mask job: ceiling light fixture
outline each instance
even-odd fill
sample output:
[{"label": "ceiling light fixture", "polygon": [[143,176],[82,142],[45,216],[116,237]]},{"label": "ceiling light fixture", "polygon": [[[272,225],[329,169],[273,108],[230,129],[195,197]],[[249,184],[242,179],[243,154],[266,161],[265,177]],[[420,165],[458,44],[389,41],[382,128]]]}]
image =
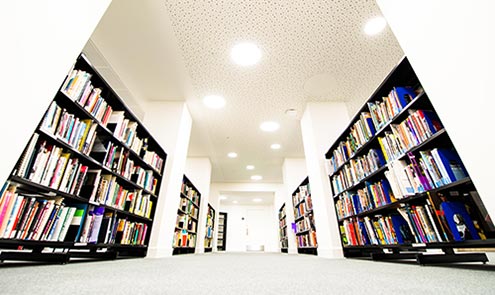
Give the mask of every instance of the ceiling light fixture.
[{"label": "ceiling light fixture", "polygon": [[272,121],[266,121],[260,124],[260,129],[266,132],[273,132],[279,129],[280,127],[279,123]]},{"label": "ceiling light fixture", "polygon": [[240,43],[235,45],[231,50],[230,56],[233,61],[237,64],[241,66],[251,66],[259,62],[261,55],[261,51],[255,44],[247,42],[243,42],[245,43]]},{"label": "ceiling light fixture", "polygon": [[251,180],[261,180],[264,178],[262,176],[258,175],[252,175],[251,178]]},{"label": "ceiling light fixture", "polygon": [[203,104],[209,108],[214,109],[219,109],[224,107],[226,103],[224,98],[222,96],[216,95],[208,95],[203,98]]},{"label": "ceiling light fixture", "polygon": [[222,195],[218,198],[221,200],[225,200],[228,198],[226,196]]},{"label": "ceiling light fixture", "polygon": [[276,150],[280,149],[281,147],[281,145],[276,143],[274,145],[273,143],[270,147],[271,149]]},{"label": "ceiling light fixture", "polygon": [[230,158],[237,158],[238,154],[234,152],[229,152],[227,156]]},{"label": "ceiling light fixture", "polygon": [[255,168],[255,166],[253,165],[247,165],[246,168],[248,170],[254,170]]},{"label": "ceiling light fixture", "polygon": [[259,202],[257,203],[262,202],[262,199],[260,198],[256,198],[251,201],[255,202]]},{"label": "ceiling light fixture", "polygon": [[237,204],[238,202],[239,201],[236,200],[232,201],[232,203]]},{"label": "ceiling light fixture", "polygon": [[371,19],[366,23],[366,24],[364,28],[365,33],[370,36],[375,35],[381,32],[386,26],[386,20],[382,17],[376,17]]}]

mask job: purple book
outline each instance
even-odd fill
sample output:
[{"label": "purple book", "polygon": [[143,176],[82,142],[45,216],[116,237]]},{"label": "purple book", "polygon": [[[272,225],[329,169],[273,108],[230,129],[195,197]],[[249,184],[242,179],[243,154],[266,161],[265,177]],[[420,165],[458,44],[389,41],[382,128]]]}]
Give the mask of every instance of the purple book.
[{"label": "purple book", "polygon": [[425,191],[431,190],[433,188],[430,184],[427,178],[423,172],[420,167],[417,163],[415,157],[413,153],[410,152],[407,154],[409,158],[413,168]]}]

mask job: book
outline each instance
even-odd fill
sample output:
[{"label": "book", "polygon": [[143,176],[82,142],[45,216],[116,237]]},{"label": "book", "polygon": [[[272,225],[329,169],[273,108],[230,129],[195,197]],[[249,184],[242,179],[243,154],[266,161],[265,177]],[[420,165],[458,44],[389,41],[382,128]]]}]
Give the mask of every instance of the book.
[{"label": "book", "polygon": [[66,233],[64,241],[69,241],[74,242],[79,241],[79,239],[85,219],[86,213],[88,208],[88,204],[78,204],[74,207],[76,207],[74,214]]},{"label": "book", "polygon": [[479,240],[480,238],[471,218],[466,209],[465,204],[457,201],[443,201],[440,205],[452,234],[455,241],[461,241],[473,239],[474,240]]}]

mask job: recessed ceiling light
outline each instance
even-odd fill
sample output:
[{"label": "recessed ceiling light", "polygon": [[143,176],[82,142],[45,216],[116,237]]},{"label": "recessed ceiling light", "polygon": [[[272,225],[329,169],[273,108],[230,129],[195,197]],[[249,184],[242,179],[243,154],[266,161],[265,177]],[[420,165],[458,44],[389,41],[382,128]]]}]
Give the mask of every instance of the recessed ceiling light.
[{"label": "recessed ceiling light", "polygon": [[226,196],[222,195],[218,198],[221,200],[225,200],[228,198]]},{"label": "recessed ceiling light", "polygon": [[279,123],[271,121],[266,121],[260,124],[260,129],[266,132],[273,132],[279,129],[280,127]]},{"label": "recessed ceiling light", "polygon": [[297,110],[293,108],[290,108],[286,110],[285,113],[288,116],[292,117],[296,117],[297,115]]},{"label": "recessed ceiling light", "polygon": [[255,168],[255,166],[253,165],[247,165],[246,168],[248,170],[254,170]]},{"label": "recessed ceiling light", "polygon": [[256,198],[252,200],[254,201],[252,202],[260,202],[263,200],[260,198]]},{"label": "recessed ceiling light", "polygon": [[232,201],[232,203],[237,204],[238,202],[239,201],[236,200]]},{"label": "recessed ceiling light", "polygon": [[382,17],[375,17],[377,18],[370,19],[366,24],[364,28],[365,33],[371,36],[371,35],[375,35],[382,31],[385,28],[386,24],[386,20]]},{"label": "recessed ceiling light", "polygon": [[251,175],[251,180],[261,180],[264,178],[262,176],[258,175],[253,175],[252,177]]},{"label": "recessed ceiling light", "polygon": [[235,45],[231,50],[231,57],[233,61],[237,64],[241,66],[251,66],[255,64],[260,60],[261,56],[261,50],[253,43],[246,42],[244,43],[240,43]]},{"label": "recessed ceiling light", "polygon": [[203,98],[203,104],[208,107],[214,109],[219,109],[224,107],[225,105],[225,100],[222,96],[216,95],[208,95]]},{"label": "recessed ceiling light", "polygon": [[277,150],[281,148],[281,145],[276,143],[274,144],[273,144],[269,147],[272,149]]},{"label": "recessed ceiling light", "polygon": [[227,156],[230,158],[237,158],[238,154],[234,152],[229,152]]}]

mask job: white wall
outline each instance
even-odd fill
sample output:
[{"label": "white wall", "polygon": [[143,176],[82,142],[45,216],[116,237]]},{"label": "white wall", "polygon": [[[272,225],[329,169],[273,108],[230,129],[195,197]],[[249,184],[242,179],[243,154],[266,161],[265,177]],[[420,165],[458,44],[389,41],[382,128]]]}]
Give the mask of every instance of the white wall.
[{"label": "white wall", "polygon": [[[294,223],[295,218],[294,213],[294,209],[292,199],[292,194],[298,187],[304,179],[308,176],[306,164],[306,160],[303,158],[285,158],[282,168],[284,182],[286,193],[284,197],[284,201],[286,205],[286,222],[287,226],[288,246],[289,246],[288,253],[293,254],[297,253],[297,244],[295,234],[292,228],[292,223]],[[281,204],[276,207],[280,208]]]},{"label": "white wall", "polygon": [[180,190],[186,163],[187,153],[192,123],[192,119],[185,103],[183,102],[150,102],[142,105],[146,115],[143,122],[147,127],[150,132],[167,153],[167,158],[156,211],[150,241],[148,256],[152,258],[159,257],[163,257],[172,255],[172,246],[177,214],[177,210],[180,200]]},{"label": "white wall", "polygon": [[346,104],[339,102],[333,102],[331,103],[308,103],[301,121],[301,125],[304,149],[311,190],[313,204],[318,246],[318,256],[332,258],[337,258],[342,257],[342,249],[340,238],[339,228],[333,202],[329,179],[325,169],[325,154],[350,121],[348,114]]},{"label": "white wall", "polygon": [[495,10],[495,1],[488,0],[468,1],[434,1],[422,0],[410,1],[376,0],[420,80],[446,128],[493,220],[495,216],[495,198],[493,198],[493,175],[492,171],[495,166],[495,158],[490,154],[495,148],[493,113],[495,109],[495,102],[493,89],[495,78],[495,39],[494,35],[495,21],[493,14]]},{"label": "white wall", "polygon": [[210,160],[207,158],[187,158],[186,161],[185,173],[188,178],[201,193],[200,211],[198,215],[198,226],[196,246],[196,253],[204,253],[204,243],[206,231],[206,218],[209,200],[209,196],[211,179],[211,171],[212,169]]},{"label": "white wall", "polygon": [[2,144],[0,148],[0,182],[7,178],[51,101],[65,78],[67,73],[81,51],[105,11],[112,0],[62,1],[18,1],[2,1],[0,5],[0,31],[2,38],[2,46],[0,46],[0,84],[2,91],[2,107],[3,111],[0,117],[0,133],[8,144]]},{"label": "white wall", "polygon": [[[216,211],[214,235],[213,251],[217,252],[218,226],[218,222],[219,212],[223,212],[219,197],[222,192],[272,192],[275,194],[274,199],[282,199],[286,194],[284,185],[280,183],[212,183],[210,189],[210,204],[214,207]],[[271,251],[279,251],[278,243],[279,239],[278,230],[278,209],[271,205],[271,210],[270,215],[271,221],[267,223],[267,227],[271,227],[270,233],[268,237],[273,241],[268,245],[274,245],[274,250],[268,250]],[[231,238],[228,235],[227,240],[227,248]],[[266,248],[267,252],[268,248]]]},{"label": "white wall", "polygon": [[[226,251],[235,252],[247,252],[247,244],[257,245],[261,242],[264,247],[265,252],[279,252],[278,239],[272,238],[278,236],[278,232],[277,227],[269,226],[274,223],[273,216],[273,206],[239,205],[220,205],[220,212],[227,212],[227,236]],[[247,228],[251,231],[260,231],[256,234],[265,238],[262,241],[256,240],[249,240],[247,232]],[[253,220],[249,218],[250,212],[248,211],[256,211],[260,213],[258,222],[266,225],[264,226],[260,226]],[[255,233],[249,233],[252,235]]]}]

